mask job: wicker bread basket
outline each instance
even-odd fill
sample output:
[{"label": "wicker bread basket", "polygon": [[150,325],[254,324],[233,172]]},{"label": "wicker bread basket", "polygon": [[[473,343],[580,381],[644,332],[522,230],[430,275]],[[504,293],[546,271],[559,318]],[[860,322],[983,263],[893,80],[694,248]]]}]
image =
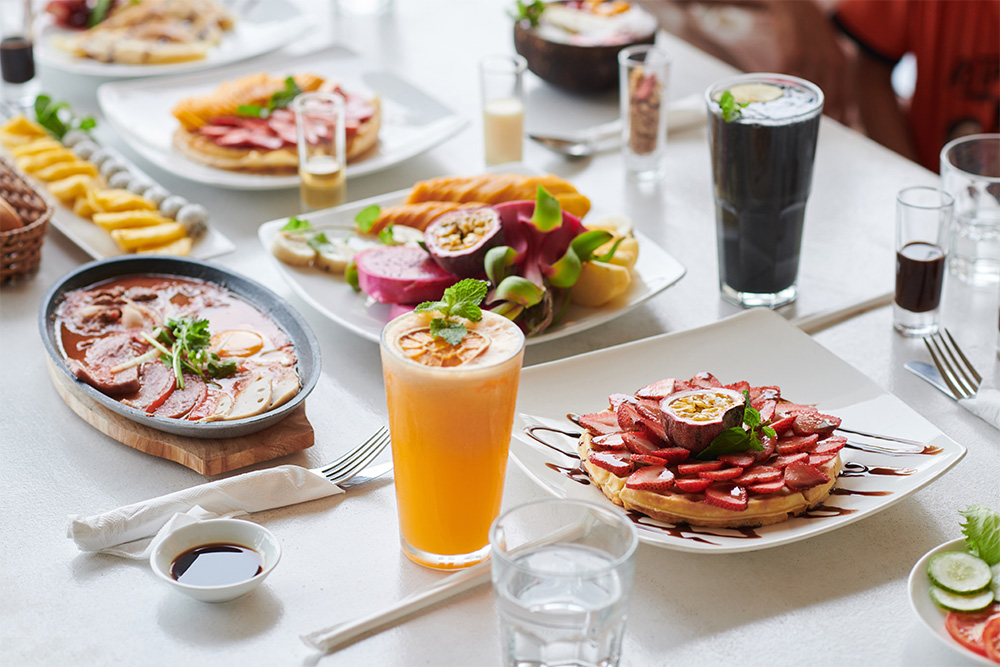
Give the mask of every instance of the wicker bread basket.
[{"label": "wicker bread basket", "polygon": [[48,229],[52,208],[33,186],[4,158],[0,156],[0,194],[17,212],[25,224],[19,229],[0,232],[0,283],[4,284],[30,275],[37,271],[40,262],[41,248]]}]

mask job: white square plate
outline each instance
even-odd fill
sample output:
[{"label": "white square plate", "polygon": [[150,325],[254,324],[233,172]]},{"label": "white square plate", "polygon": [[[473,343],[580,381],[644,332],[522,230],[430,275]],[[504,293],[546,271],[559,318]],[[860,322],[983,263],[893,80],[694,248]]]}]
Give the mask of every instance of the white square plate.
[{"label": "white square plate", "polygon": [[377,146],[371,154],[347,167],[348,179],[380,171],[428,150],[449,138],[466,126],[467,121],[429,95],[400,78],[360,58],[347,49],[334,46],[307,55],[285,60],[271,60],[266,63],[244,63],[236,66],[196,74],[104,84],[98,90],[98,98],[103,114],[133,149],[154,163],[178,176],[210,185],[241,190],[261,190],[295,188],[300,184],[298,175],[261,175],[217,169],[191,160],[173,149],[172,138],[179,123],[170,112],[181,99],[211,93],[220,83],[256,72],[265,71],[282,78],[294,73],[308,71],[341,83],[346,90],[366,95],[379,95],[382,107],[382,119]]},{"label": "white square plate", "polygon": [[523,369],[510,454],[527,475],[552,495],[612,503],[581,474],[572,472],[580,466],[575,447],[577,438],[541,430],[537,435],[567,455],[535,441],[524,429],[536,424],[568,432],[580,431],[565,415],[597,412],[608,406],[608,395],[615,392],[629,393],[664,377],[688,378],[700,371],[709,371],[726,384],[746,379],[752,385],[778,385],[783,397],[843,418],[842,427],[930,444],[938,453],[895,455],[844,448],[841,452],[846,467],[836,484],[835,493],[805,516],[762,528],[731,530],[666,524],[633,514],[642,542],[680,551],[722,553],[758,550],[806,539],[862,519],[900,501],[946,472],[964,456],[966,450],[897,398],[888,393],[777,314],[765,309],[754,309],[697,329],[655,337]]},{"label": "white square plate", "polygon": [[[376,302],[353,290],[342,278],[311,267],[295,267],[279,262],[270,252],[273,238],[289,219],[281,218],[263,224],[258,231],[258,237],[266,252],[296,293],[325,316],[368,340],[378,342],[383,327],[389,322],[391,305]],[[571,304],[560,321],[541,334],[526,339],[529,345],[562,337],[588,329],[616,318],[643,303],[680,279],[686,273],[683,265],[643,234],[635,232],[639,245],[639,254],[633,281],[627,292],[604,306],[592,308]],[[314,226],[333,225],[351,228],[358,212],[373,204],[384,207],[403,203],[410,190],[406,189],[315,213],[298,216],[311,222]],[[600,216],[592,210],[587,218]]]},{"label": "white square plate", "polygon": [[205,59],[171,64],[137,65],[106,63],[86,58],[78,58],[54,46],[51,41],[56,35],[72,35],[80,32],[64,29],[51,22],[46,23],[40,30],[35,48],[35,55],[40,64],[76,74],[104,77],[127,78],[181,73],[202,70],[247,59],[284,46],[310,27],[309,19],[295,3],[288,0],[268,0],[264,2],[246,3],[247,12],[238,14],[233,30],[225,33],[220,44],[212,48]]}]

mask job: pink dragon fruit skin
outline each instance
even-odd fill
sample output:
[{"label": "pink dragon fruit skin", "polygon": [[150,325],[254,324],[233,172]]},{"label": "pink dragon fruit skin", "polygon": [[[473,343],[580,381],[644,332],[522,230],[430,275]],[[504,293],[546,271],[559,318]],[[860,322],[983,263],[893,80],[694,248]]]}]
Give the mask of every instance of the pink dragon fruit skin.
[{"label": "pink dragon fruit skin", "polygon": [[365,250],[355,256],[359,283],[362,291],[381,303],[413,304],[440,299],[445,289],[458,282],[460,278],[441,269],[426,252],[419,247],[407,246],[387,246]]}]

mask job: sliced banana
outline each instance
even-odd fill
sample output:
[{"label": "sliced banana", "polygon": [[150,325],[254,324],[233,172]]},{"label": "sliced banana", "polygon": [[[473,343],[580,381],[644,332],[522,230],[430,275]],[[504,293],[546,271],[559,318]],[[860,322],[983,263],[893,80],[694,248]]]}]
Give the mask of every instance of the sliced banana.
[{"label": "sliced banana", "polygon": [[746,84],[739,84],[729,89],[729,91],[733,96],[735,102],[742,105],[752,103],[760,103],[772,101],[781,97],[784,95],[782,88],[776,85],[761,83],[748,83]]},{"label": "sliced banana", "polygon": [[616,236],[623,237],[632,236],[633,224],[629,217],[620,215],[613,215],[609,216],[605,216],[594,221],[588,221],[585,225],[588,230],[595,230],[606,231]]},{"label": "sliced banana", "polygon": [[316,251],[300,237],[291,235],[280,230],[275,236],[272,242],[271,251],[274,256],[284,263],[295,266],[306,266],[313,262],[317,255]]},{"label": "sliced banana", "polygon": [[265,373],[258,371],[236,396],[232,409],[224,419],[229,420],[241,419],[255,416],[264,412],[271,405],[272,385],[271,378]]},{"label": "sliced banana", "polygon": [[404,225],[393,225],[392,230],[392,234],[393,240],[397,243],[407,245],[415,245],[424,240],[424,232],[418,229]]}]

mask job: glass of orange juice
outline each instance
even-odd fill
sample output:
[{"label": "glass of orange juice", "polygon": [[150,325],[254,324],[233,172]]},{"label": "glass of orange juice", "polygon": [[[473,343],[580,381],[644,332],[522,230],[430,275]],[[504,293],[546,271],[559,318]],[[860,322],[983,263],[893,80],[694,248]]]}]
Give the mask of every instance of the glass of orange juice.
[{"label": "glass of orange juice", "polygon": [[401,541],[404,553],[414,562],[437,569],[460,569],[484,560],[489,552],[489,526],[499,513],[525,338],[520,329],[505,317],[484,310],[478,322],[465,321],[468,333],[457,346],[430,335],[430,323],[436,312],[413,312],[399,316],[384,328],[381,338],[381,356],[387,397]]}]

